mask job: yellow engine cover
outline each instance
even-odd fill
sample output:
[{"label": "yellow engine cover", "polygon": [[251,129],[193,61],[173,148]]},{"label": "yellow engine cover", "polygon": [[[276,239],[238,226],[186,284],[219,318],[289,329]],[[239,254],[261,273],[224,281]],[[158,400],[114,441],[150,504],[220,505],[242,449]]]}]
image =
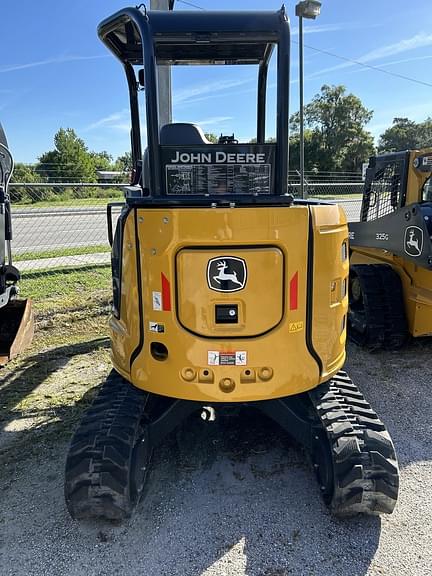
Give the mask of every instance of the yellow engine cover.
[{"label": "yellow engine cover", "polygon": [[124,219],[122,237],[120,314],[111,318],[112,356],[114,367],[136,386],[157,394],[206,402],[237,402],[262,400],[296,394],[314,387],[328,379],[342,367],[345,358],[348,258],[346,221],[342,210],[336,205],[298,205],[293,207],[225,208],[132,208]]},{"label": "yellow engine cover", "polygon": [[[221,252],[220,248],[198,249],[183,249],[176,256],[176,277],[178,312],[178,319],[182,326],[197,335],[211,337],[242,337],[258,336],[274,328],[283,319],[284,303],[284,253],[277,247],[260,248],[251,248],[233,249]],[[237,311],[237,323],[217,322],[216,311],[230,305]],[[243,287],[241,287],[240,276],[234,276],[229,267],[237,263],[246,270]],[[207,282],[203,282],[202,271],[207,269]],[[260,271],[251,275],[246,274],[248,269]],[[224,291],[224,281],[230,288]],[[257,298],[262,304],[257,306]]]}]

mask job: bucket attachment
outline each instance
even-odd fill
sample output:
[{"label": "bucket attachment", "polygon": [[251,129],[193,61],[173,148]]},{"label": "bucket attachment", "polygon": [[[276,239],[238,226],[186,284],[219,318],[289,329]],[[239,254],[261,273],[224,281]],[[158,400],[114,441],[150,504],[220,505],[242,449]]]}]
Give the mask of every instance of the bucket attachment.
[{"label": "bucket attachment", "polygon": [[32,340],[34,332],[34,325],[32,303],[30,299],[15,300],[10,300],[8,304],[0,309],[0,366],[4,366],[8,361],[12,359],[30,344]]}]

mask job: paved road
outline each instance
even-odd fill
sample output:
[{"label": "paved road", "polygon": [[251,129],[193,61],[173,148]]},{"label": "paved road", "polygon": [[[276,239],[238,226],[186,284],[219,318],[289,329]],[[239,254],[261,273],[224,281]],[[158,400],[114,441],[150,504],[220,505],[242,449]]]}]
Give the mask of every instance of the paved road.
[{"label": "paved road", "polygon": [[[14,236],[13,247],[15,254],[29,251],[39,251],[60,248],[107,244],[107,235],[106,214],[105,207],[89,208],[63,208],[15,210],[13,214],[14,220]],[[353,221],[358,220],[361,202],[360,200],[344,200],[340,203],[345,209],[348,220]]]},{"label": "paved road", "polygon": [[30,271],[59,268],[74,268],[82,266],[106,265],[110,263],[110,252],[105,252],[101,253],[85,254],[80,255],[33,259],[16,262],[20,271]]},{"label": "paved road", "polygon": [[74,247],[107,244],[108,240],[107,235],[106,212],[104,208],[76,209],[35,209],[24,211],[13,211],[13,230],[14,236],[13,247],[15,254],[29,251],[40,251],[58,248]]}]

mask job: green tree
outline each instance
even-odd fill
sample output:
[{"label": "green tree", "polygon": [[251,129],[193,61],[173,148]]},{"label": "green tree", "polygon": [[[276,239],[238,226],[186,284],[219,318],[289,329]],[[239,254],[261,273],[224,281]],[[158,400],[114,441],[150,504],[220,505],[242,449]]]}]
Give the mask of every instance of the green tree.
[{"label": "green tree", "polygon": [[[313,131],[307,128],[304,132],[304,149],[305,171],[319,170],[320,166],[320,162],[321,158],[320,153],[320,144],[318,135]],[[290,166],[289,164],[290,171],[300,171],[300,138],[299,133],[294,133],[289,140],[289,150]]]},{"label": "green tree", "polygon": [[219,139],[217,135],[213,133],[205,133],[205,137],[212,143],[215,144],[217,144]]},{"label": "green tree", "polygon": [[132,156],[130,151],[126,152],[122,155],[117,158],[114,164],[114,170],[116,170],[126,172],[131,172],[133,167],[132,164]]},{"label": "green tree", "polygon": [[14,167],[14,171],[10,182],[23,183],[35,183],[40,181],[39,176],[32,165],[17,162]]},{"label": "green tree", "polygon": [[[40,182],[40,176],[35,172],[34,166],[18,162],[15,165],[11,180],[12,183],[36,183]],[[10,189],[10,196],[12,203],[17,202],[28,202],[33,201],[33,198],[37,197],[38,189],[30,187],[12,187]]]},{"label": "green tree", "polygon": [[[346,88],[342,85],[335,86],[323,85],[320,91],[304,109],[305,126],[310,130],[309,152],[311,159],[306,158],[306,138],[305,142],[305,166],[315,165],[320,170],[359,170],[362,162],[366,160],[374,151],[372,135],[364,128],[372,117],[373,112],[365,107],[357,96],[346,92]],[[297,137],[299,126],[299,114],[297,113],[290,118],[291,128],[294,132],[293,137]]]},{"label": "green tree", "polygon": [[405,118],[394,118],[392,126],[386,129],[379,139],[378,148],[378,152],[389,152],[421,148],[431,146],[432,144],[432,118],[428,118],[423,122],[417,123],[404,117]]},{"label": "green tree", "polygon": [[106,150],[101,152],[91,152],[89,153],[93,161],[96,170],[102,170],[106,171],[113,170],[113,158]]},{"label": "green tree", "polygon": [[88,150],[83,140],[78,137],[73,129],[69,128],[65,129],[61,128],[55,135],[54,139],[55,149],[45,153],[39,158],[39,162],[36,169],[38,173],[42,175],[50,182],[55,181],[60,182],[64,181],[77,182],[81,181],[92,182],[96,180],[94,159]]}]

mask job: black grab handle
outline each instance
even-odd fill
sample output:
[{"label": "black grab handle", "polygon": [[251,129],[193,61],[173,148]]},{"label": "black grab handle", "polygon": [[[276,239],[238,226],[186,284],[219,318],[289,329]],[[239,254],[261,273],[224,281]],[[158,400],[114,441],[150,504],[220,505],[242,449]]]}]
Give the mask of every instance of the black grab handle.
[{"label": "black grab handle", "polygon": [[123,206],[126,204],[123,202],[113,202],[107,204],[107,224],[108,240],[111,247],[112,247],[113,243],[113,234],[112,213],[112,207],[119,206]]}]

